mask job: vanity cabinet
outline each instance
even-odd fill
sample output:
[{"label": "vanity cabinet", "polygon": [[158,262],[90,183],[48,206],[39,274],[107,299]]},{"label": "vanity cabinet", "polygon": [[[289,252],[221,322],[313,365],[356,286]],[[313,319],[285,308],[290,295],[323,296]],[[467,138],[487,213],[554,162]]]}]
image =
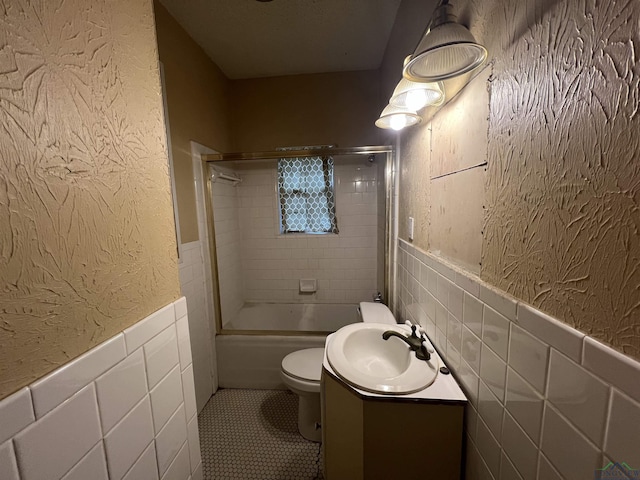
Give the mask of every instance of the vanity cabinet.
[{"label": "vanity cabinet", "polygon": [[324,475],[327,480],[374,480],[419,479],[460,480],[463,458],[463,429],[465,401],[455,400],[398,396],[369,395],[346,384],[331,372],[323,368],[321,385],[323,446],[324,452]]}]

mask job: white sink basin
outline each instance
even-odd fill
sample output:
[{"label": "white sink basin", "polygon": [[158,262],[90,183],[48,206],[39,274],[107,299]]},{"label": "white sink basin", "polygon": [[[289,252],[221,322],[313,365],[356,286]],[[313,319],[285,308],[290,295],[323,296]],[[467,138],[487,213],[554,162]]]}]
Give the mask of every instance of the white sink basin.
[{"label": "white sink basin", "polygon": [[406,327],[393,325],[370,323],[357,323],[343,327],[333,334],[327,348],[327,358],[335,373],[349,384],[366,391],[387,394],[405,394],[417,392],[427,387],[435,380],[438,370],[437,357],[433,354],[430,361],[419,360],[404,341],[393,336],[386,340],[381,337],[385,331],[393,330],[406,336],[409,334]]}]

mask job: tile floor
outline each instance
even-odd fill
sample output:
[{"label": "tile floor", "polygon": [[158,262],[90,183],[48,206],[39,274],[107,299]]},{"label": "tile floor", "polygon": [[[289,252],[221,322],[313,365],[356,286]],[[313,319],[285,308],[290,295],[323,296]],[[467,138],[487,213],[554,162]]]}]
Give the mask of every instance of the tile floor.
[{"label": "tile floor", "polygon": [[300,436],[297,429],[298,397],[289,391],[272,390],[221,389],[211,398],[198,417],[201,448],[205,479],[236,480],[322,480],[321,445],[307,440]]}]

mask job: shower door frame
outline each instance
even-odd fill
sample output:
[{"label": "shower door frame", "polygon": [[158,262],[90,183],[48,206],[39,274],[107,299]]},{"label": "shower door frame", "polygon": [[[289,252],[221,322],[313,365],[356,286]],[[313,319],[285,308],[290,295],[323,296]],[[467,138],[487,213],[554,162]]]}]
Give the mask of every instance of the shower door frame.
[{"label": "shower door frame", "polygon": [[340,148],[331,147],[281,151],[243,152],[208,154],[201,154],[203,178],[206,182],[207,199],[205,203],[209,241],[211,273],[213,281],[213,300],[215,315],[215,323],[216,335],[290,335],[294,336],[325,335],[332,332],[325,332],[266,330],[232,330],[223,328],[222,323],[218,266],[213,208],[213,190],[209,166],[220,162],[258,160],[269,160],[309,156],[321,156],[360,155],[385,154],[385,246],[383,267],[384,271],[384,288],[382,293],[387,304],[391,301],[391,294],[394,290],[392,283],[394,279],[391,269],[392,241],[392,196],[395,172],[393,167],[394,157],[396,149],[393,145],[380,145]]}]

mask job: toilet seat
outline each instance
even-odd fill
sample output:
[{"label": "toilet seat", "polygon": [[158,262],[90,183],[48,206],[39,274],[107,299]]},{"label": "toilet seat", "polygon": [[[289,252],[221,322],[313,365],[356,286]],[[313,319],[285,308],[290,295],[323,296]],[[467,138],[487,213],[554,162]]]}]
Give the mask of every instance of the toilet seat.
[{"label": "toilet seat", "polygon": [[282,371],[290,377],[309,383],[320,383],[321,374],[324,355],[324,348],[311,348],[293,352],[287,355],[282,361]]}]

